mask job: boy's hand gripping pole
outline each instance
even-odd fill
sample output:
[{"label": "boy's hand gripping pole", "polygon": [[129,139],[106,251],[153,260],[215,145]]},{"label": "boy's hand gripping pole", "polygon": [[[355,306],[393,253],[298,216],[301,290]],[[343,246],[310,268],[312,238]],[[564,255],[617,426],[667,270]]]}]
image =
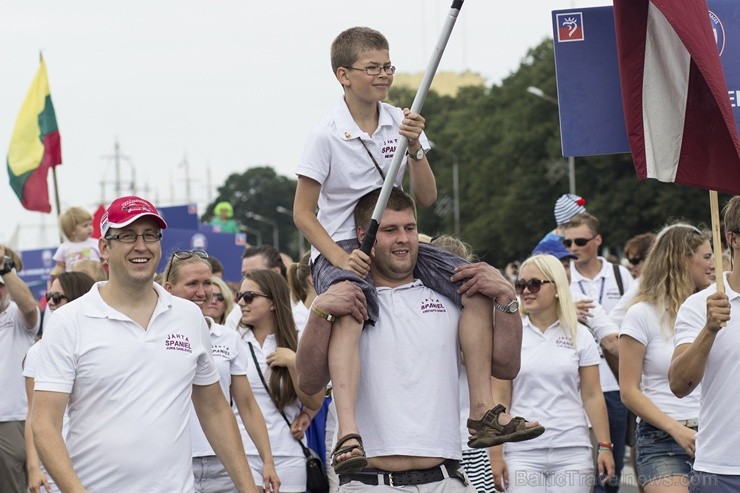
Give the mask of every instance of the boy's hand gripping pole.
[{"label": "boy's hand gripping pole", "polygon": [[[401,136],[388,172],[373,212],[371,222],[367,227],[361,246],[363,252],[369,255],[375,242],[377,231],[402,161],[407,151],[408,145],[408,140],[405,136]],[[448,41],[464,0],[454,0],[447,15],[445,23],[429,62],[424,76],[410,108],[411,112],[419,114],[423,105],[445,48]]]}]

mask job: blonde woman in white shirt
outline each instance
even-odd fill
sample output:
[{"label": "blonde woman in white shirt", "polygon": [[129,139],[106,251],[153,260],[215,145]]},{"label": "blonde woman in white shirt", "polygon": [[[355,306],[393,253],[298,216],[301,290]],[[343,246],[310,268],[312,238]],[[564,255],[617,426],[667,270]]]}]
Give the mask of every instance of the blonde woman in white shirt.
[{"label": "blonde woman in white shirt", "polygon": [[599,354],[595,341],[587,328],[579,324],[565,271],[560,261],[552,255],[534,255],[522,264],[515,286],[520,297],[524,314],[521,369],[514,381],[493,379],[495,401],[510,405],[510,414],[531,416],[542,424],[546,431],[542,436],[530,441],[506,444],[491,449],[491,459],[496,487],[510,492],[565,493],[589,493],[593,469],[588,427],[590,420],[599,443],[598,463],[599,475],[604,481],[614,475],[614,462],[605,403],[599,380]]},{"label": "blonde woman in white shirt", "polygon": [[666,227],[658,235],[644,263],[639,289],[626,313],[620,332],[620,389],[623,402],[639,419],[636,434],[636,462],[638,478],[646,493],[688,492],[689,474],[695,451],[700,403],[700,392],[694,392],[680,400],[671,392],[667,376],[674,348],[674,324],[680,305],[692,294],[709,286],[713,272],[712,253],[708,236],[689,224],[678,223]]}]

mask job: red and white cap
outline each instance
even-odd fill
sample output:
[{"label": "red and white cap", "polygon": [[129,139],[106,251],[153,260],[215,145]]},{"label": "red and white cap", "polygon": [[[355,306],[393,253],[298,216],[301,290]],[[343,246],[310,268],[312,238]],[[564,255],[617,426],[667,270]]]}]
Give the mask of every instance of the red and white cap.
[{"label": "red and white cap", "polygon": [[143,217],[152,217],[161,229],[166,229],[167,225],[154,206],[148,201],[142,198],[135,196],[126,196],[115,199],[110,205],[101,218],[100,230],[103,237],[105,236],[110,228],[122,228]]}]

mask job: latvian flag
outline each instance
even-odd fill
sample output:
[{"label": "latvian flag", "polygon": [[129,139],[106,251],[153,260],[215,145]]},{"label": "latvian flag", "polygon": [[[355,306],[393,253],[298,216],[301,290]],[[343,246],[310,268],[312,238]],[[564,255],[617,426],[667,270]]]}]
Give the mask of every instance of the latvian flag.
[{"label": "latvian flag", "polygon": [[629,141],[638,178],[649,178],[707,189],[740,194],[740,143],[730,104],[724,75],[709,18],[706,0],[614,0],[614,12],[624,113]]}]

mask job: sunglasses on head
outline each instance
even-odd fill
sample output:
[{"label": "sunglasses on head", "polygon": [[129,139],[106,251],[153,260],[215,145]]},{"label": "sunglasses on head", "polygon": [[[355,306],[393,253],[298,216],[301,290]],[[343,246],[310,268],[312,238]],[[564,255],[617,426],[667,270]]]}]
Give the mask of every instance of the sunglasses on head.
[{"label": "sunglasses on head", "polygon": [[528,280],[518,280],[514,282],[516,293],[521,295],[526,287],[530,293],[535,294],[539,292],[543,284],[551,283],[552,281],[533,278]]},{"label": "sunglasses on head", "polygon": [[637,265],[644,260],[643,258],[639,257],[635,257],[631,258],[628,258],[629,263],[633,265]]},{"label": "sunglasses on head", "polygon": [[212,300],[217,300],[215,301],[221,302],[225,301],[225,298],[223,294],[219,293],[213,293],[212,296]]},{"label": "sunglasses on head", "polygon": [[565,239],[562,241],[563,245],[567,248],[570,248],[574,242],[576,246],[581,247],[585,246],[587,244],[597,236],[594,236],[590,238],[576,238],[572,240],[570,239]]},{"label": "sunglasses on head", "polygon": [[47,292],[45,295],[47,303],[49,302],[53,302],[53,304],[57,305],[63,300],[68,300],[67,296],[61,293],[57,292]]},{"label": "sunglasses on head", "polygon": [[195,250],[181,250],[173,252],[171,256],[170,260],[167,264],[163,277],[163,281],[169,281],[172,265],[176,260],[184,260],[196,256],[202,259],[206,260],[209,258],[208,253],[202,250],[197,249]]},{"label": "sunglasses on head", "polygon": [[271,296],[260,292],[252,291],[246,291],[244,292],[236,292],[235,302],[238,303],[241,299],[247,304],[251,304],[256,297],[264,297],[271,300]]}]

